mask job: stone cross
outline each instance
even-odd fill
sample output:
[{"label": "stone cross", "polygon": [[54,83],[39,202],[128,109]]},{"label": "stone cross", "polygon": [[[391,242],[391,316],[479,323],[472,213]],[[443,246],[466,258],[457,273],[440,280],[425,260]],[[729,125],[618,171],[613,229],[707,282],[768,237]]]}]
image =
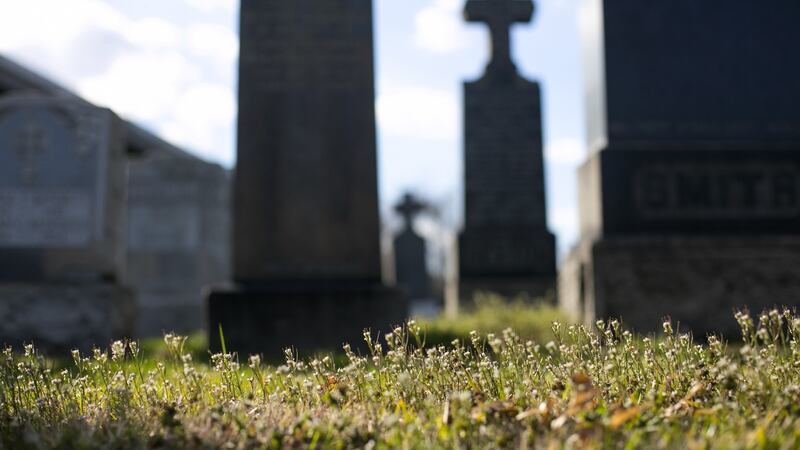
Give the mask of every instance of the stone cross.
[{"label": "stone cross", "polygon": [[419,201],[410,193],[406,193],[403,198],[403,199],[399,204],[395,206],[395,211],[401,214],[404,218],[405,225],[407,229],[412,229],[413,221],[418,214],[426,209],[426,205]]},{"label": "stone cross", "polygon": [[516,69],[511,59],[510,52],[510,28],[513,23],[526,23],[531,20],[533,13],[533,4],[531,0],[468,0],[464,12],[465,19],[469,22],[483,22],[487,24],[491,33],[492,49],[491,60],[487,68],[487,75],[509,75],[515,73]]},{"label": "stone cross", "polygon": [[37,176],[36,167],[36,162],[45,150],[46,142],[46,135],[45,131],[34,123],[30,122],[23,129],[19,131],[17,138],[17,146],[16,150],[22,162],[21,167],[22,172],[21,176],[24,182],[29,183],[34,182]]}]

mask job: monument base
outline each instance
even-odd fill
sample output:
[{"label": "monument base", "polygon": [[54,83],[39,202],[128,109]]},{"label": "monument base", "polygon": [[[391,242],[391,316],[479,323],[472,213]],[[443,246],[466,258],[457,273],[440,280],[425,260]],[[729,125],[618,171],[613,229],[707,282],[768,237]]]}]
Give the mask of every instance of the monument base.
[{"label": "monument base", "polygon": [[219,329],[221,324],[228,351],[237,351],[241,357],[251,354],[263,354],[269,357],[280,357],[288,347],[304,352],[340,350],[343,344],[348,343],[354,348],[365,348],[362,331],[370,328],[373,337],[387,333],[395,327],[404,323],[408,315],[408,303],[402,290],[378,284],[349,286],[255,286],[243,285],[211,289],[207,297],[209,316],[209,344],[213,352],[221,351]]},{"label": "monument base", "polygon": [[497,294],[511,300],[519,298],[530,299],[552,298],[556,280],[556,267],[555,263],[556,243],[554,235],[544,228],[529,226],[484,226],[465,229],[459,236],[459,292],[460,306],[468,309],[474,306],[474,296],[482,292]]},{"label": "monument base", "polygon": [[664,318],[669,317],[684,331],[691,331],[699,339],[710,333],[721,333],[730,338],[736,338],[740,333],[733,312],[747,308],[754,316],[765,309],[779,306],[800,307],[800,237],[768,237],[649,237],[607,238],[594,241],[586,240],[579,244],[563,262],[559,277],[559,305],[572,319],[591,325],[596,319],[620,318],[625,325],[641,333],[660,332]]},{"label": "monument base", "polygon": [[140,301],[138,305],[136,332],[136,337],[163,337],[164,333],[172,332],[187,335],[206,329],[207,320],[205,316],[206,312],[204,306],[201,302],[200,291],[194,302],[178,303],[174,302],[175,297],[179,297],[182,293],[175,293],[173,297],[167,297],[168,293],[162,293],[158,295],[138,293],[138,296],[149,295],[151,300],[159,297],[164,299],[163,305],[145,304]]},{"label": "monument base", "polygon": [[39,350],[63,356],[73,349],[89,352],[94,347],[105,348],[114,340],[132,336],[135,321],[136,309],[133,292],[129,288],[108,284],[68,285],[64,284],[0,284],[0,317],[4,318],[0,332],[0,344],[11,345],[18,349],[23,344],[34,343]]}]

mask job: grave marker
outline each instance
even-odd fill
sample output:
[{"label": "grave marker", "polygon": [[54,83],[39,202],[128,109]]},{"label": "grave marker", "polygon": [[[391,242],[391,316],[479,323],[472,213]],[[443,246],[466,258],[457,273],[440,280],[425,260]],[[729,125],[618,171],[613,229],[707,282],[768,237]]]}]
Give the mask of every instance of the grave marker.
[{"label": "grave marker", "polygon": [[336,348],[346,341],[356,345],[362,341],[362,328],[385,331],[404,320],[407,306],[398,290],[384,286],[381,279],[376,154],[371,0],[242,0],[241,5],[241,41],[239,83],[238,156],[234,187],[234,287],[214,290],[209,297],[211,344],[218,345],[217,328],[222,323],[228,347],[241,351],[281,353],[286,346],[309,350]]},{"label": "grave marker", "polygon": [[10,344],[33,339],[44,348],[55,349],[78,347],[87,349],[94,345],[104,345],[112,338],[130,334],[133,314],[131,291],[124,287],[126,244],[126,166],[123,124],[111,111],[94,107],[78,100],[19,94],[0,98],[0,310],[4,321],[0,339]]},{"label": "grave marker", "polygon": [[519,75],[510,55],[509,27],[514,23],[527,23],[532,17],[534,4],[529,0],[468,0],[464,15],[469,22],[485,22],[491,31],[492,57],[481,79],[466,83],[464,88],[465,110],[465,225],[459,241],[460,298],[463,304],[470,305],[475,294],[481,291],[495,292],[510,297],[538,297],[546,294],[555,285],[555,237],[547,230],[542,147],[540,92],[538,83],[528,81]]},{"label": "grave marker", "polygon": [[790,0],[776,0],[768,5],[752,0],[738,2],[675,0],[656,0],[646,3],[634,0],[584,1],[588,129],[591,154],[578,173],[582,240],[560,269],[559,302],[573,317],[591,323],[595,318],[618,317],[641,331],[656,331],[663,317],[670,316],[700,337],[707,332],[738,332],[730,311],[748,306],[753,312],[775,305],[796,305],[800,276],[800,110],[795,99],[800,96],[800,64],[789,56],[799,38],[800,3]]}]

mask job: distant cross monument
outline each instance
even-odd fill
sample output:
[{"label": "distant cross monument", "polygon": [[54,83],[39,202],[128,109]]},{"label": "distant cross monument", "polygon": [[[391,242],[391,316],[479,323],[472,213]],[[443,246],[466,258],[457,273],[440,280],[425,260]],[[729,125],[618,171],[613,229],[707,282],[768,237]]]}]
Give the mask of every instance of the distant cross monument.
[{"label": "distant cross monument", "polygon": [[415,218],[421,213],[426,210],[427,206],[410,193],[406,193],[400,203],[395,206],[395,210],[404,218],[404,229],[395,237],[394,244],[396,282],[399,286],[405,289],[412,303],[416,300],[428,300],[432,297],[430,278],[427,267],[426,258],[427,252],[425,239],[416,233],[413,227]]},{"label": "distant cross monument", "polygon": [[24,183],[33,183],[38,178],[37,167],[37,162],[45,150],[46,146],[46,134],[43,129],[33,122],[29,122],[18,132],[17,141],[17,152],[21,161],[21,178]]},{"label": "distant cross monument", "polygon": [[492,56],[484,74],[479,80],[465,83],[464,91],[465,115],[465,225],[459,241],[460,298],[465,307],[470,305],[477,292],[493,292],[509,297],[540,297],[553,288],[555,281],[555,238],[547,229],[543,163],[540,94],[539,85],[520,77],[511,58],[510,27],[515,23],[531,21],[534,9],[531,0],[468,0],[464,13],[466,21],[487,23],[491,34]]},{"label": "distant cross monument", "polygon": [[415,198],[411,193],[407,193],[403,196],[403,200],[395,207],[395,211],[402,215],[404,219],[405,227],[407,229],[413,228],[413,221],[420,213],[426,209],[426,205]]},{"label": "distant cross monument", "polygon": [[468,0],[464,13],[467,22],[483,22],[488,25],[491,36],[492,49],[491,60],[487,72],[513,75],[517,72],[510,54],[510,27],[515,23],[528,23],[532,18],[534,8],[530,0]]}]

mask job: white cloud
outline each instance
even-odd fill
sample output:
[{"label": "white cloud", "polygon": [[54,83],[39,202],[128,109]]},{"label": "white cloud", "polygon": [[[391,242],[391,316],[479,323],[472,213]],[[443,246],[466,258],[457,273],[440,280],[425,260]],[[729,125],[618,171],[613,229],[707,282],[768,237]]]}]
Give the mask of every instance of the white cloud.
[{"label": "white cloud", "polygon": [[201,73],[199,68],[190,63],[183,55],[177,52],[140,52],[136,51],[118,56],[106,72],[82,80],[78,85],[78,92],[94,103],[111,106],[117,113],[138,121],[147,121],[167,115],[173,108],[181,89],[188,83],[198,80]]},{"label": "white cloud", "polygon": [[557,164],[578,165],[584,160],[586,153],[585,149],[586,147],[582,140],[575,138],[558,138],[550,141],[545,148],[545,157],[547,162]]},{"label": "white cloud", "polygon": [[407,137],[431,141],[457,141],[459,130],[459,103],[456,96],[446,91],[414,86],[401,86],[388,89],[378,97],[376,104],[378,125],[381,132],[393,136]]},{"label": "white cloud", "polygon": [[414,38],[416,45],[422,49],[435,53],[445,53],[460,49],[464,46],[465,38],[463,30],[464,23],[460,13],[463,7],[463,0],[435,0],[433,4],[420,10],[415,17],[415,33]]},{"label": "white cloud", "polygon": [[[0,51],[47,75],[56,73],[61,81],[94,103],[109,107],[122,116],[140,123],[178,144],[187,147],[215,160],[229,164],[233,161],[232,135],[235,118],[235,102],[232,90],[238,47],[238,39],[234,30],[217,25],[153,16],[135,19],[126,15],[105,0],[0,0],[0,9],[10,13],[0,15]],[[220,14],[226,10],[232,14],[236,4],[235,0],[185,0],[191,7]]]},{"label": "white cloud", "polygon": [[226,141],[226,137],[232,136],[233,132],[236,110],[236,104],[234,94],[231,88],[227,85],[207,83],[200,83],[191,86],[182,93],[178,99],[168,121],[160,126],[159,130],[166,138],[196,150],[203,156],[229,165],[233,163],[233,154],[230,150],[230,143]]},{"label": "white cloud", "polygon": [[[74,45],[84,34],[105,35],[127,27],[127,19],[115,9],[101,0],[72,0],[68,2],[56,0],[0,0],[0,8],[3,12],[0,16],[0,51],[13,55],[29,64],[38,62],[38,68],[47,65],[51,69],[57,67],[69,67],[75,53]],[[81,49],[85,53],[89,49]]]},{"label": "white cloud", "polygon": [[148,48],[174,48],[180,45],[181,39],[181,32],[178,28],[162,18],[151,17],[136,21],[132,21],[124,28],[121,31],[129,42],[137,47]]},{"label": "white cloud", "polygon": [[188,48],[195,55],[199,57],[209,58],[215,61],[220,65],[230,65],[234,64],[238,55],[239,47],[239,41],[238,37],[233,30],[218,25],[210,24],[196,24],[189,27],[187,34]]},{"label": "white cloud", "polygon": [[221,11],[230,12],[235,9],[237,1],[235,0],[183,0],[191,7],[208,12]]}]

